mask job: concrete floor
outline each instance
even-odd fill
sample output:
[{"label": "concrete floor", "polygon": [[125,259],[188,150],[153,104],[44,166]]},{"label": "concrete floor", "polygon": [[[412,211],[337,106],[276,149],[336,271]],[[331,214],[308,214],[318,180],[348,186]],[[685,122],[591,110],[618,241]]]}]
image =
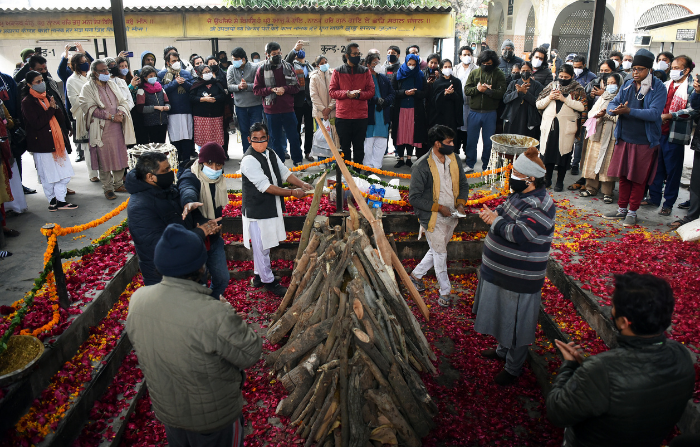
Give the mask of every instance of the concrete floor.
[{"label": "concrete floor", "polygon": [[[118,200],[111,201],[105,200],[100,183],[92,183],[88,180],[85,163],[72,163],[76,174],[68,186],[78,193],[68,197],[70,201],[78,205],[78,209],[71,211],[48,212],[48,203],[38,182],[33,160],[30,154],[25,154],[23,158],[24,168],[24,185],[37,190],[37,194],[27,195],[28,211],[18,216],[8,218],[7,227],[21,231],[21,236],[14,238],[6,238],[7,245],[4,249],[12,252],[13,256],[0,260],[0,305],[7,305],[19,299],[31,288],[33,280],[39,275],[46,246],[46,239],[39,231],[42,225],[55,222],[64,227],[82,224],[98,218],[111,211],[128,197],[128,193],[118,194]],[[102,225],[84,232],[85,238],[75,239],[71,236],[60,237],[58,243],[61,250],[69,250],[87,245],[111,226],[116,224],[126,217],[125,210],[117,217]],[[592,212],[607,212],[615,209],[615,204],[607,205],[602,202],[602,194],[596,198],[580,198],[577,191],[565,191],[553,194],[556,199],[570,199],[574,205]],[[644,208],[639,211],[639,224],[665,231],[665,225],[685,215],[685,211],[675,208],[672,217],[663,217],[658,215],[658,210]],[[229,173],[238,171],[243,151],[242,146],[233,135],[230,152],[231,160],[225,164],[225,171]],[[689,199],[687,183],[690,171],[686,169],[685,187],[682,187],[677,204]],[[392,154],[384,157],[383,169],[392,171],[396,160]],[[228,189],[241,189],[241,181],[238,179],[227,179]],[[578,179],[570,174],[566,177],[565,186],[570,185]],[[692,152],[687,148],[686,165],[692,162]],[[321,168],[310,168],[307,173],[317,172]],[[397,171],[409,173],[409,168],[403,167]],[[408,185],[410,180],[402,178],[401,183]],[[75,152],[70,159],[75,160]],[[291,161],[287,161],[287,165],[291,167]],[[481,142],[478,149],[481,154]]]}]

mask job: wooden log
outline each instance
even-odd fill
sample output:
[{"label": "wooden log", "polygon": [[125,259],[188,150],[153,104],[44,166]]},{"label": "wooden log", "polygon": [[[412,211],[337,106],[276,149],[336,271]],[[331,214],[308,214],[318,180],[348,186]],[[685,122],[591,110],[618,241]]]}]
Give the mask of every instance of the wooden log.
[{"label": "wooden log", "polygon": [[417,304],[425,319],[429,321],[429,313],[428,309],[404,268],[388,242],[381,226],[381,219],[378,220],[373,217],[370,210],[361,193],[350,174],[332,139],[322,124],[321,120],[317,117],[316,119],[329,146],[339,168],[363,215],[371,224],[377,243],[379,249],[382,254],[383,258],[393,265],[412,298]]},{"label": "wooden log", "polygon": [[348,197],[348,205],[349,217],[352,223],[352,227],[350,231],[354,231],[360,229],[360,223],[359,214],[356,208],[352,202],[352,197]]},{"label": "wooden log", "polygon": [[307,288],[304,292],[294,303],[284,315],[273,325],[269,329],[267,335],[268,340],[273,344],[277,344],[289,331],[296,323],[301,313],[313,300],[317,289],[323,279],[323,275],[318,274],[311,286]]},{"label": "wooden log", "polygon": [[322,371],[320,374],[316,374],[314,381],[312,385],[307,392],[303,399],[295,409],[290,418],[292,425],[296,425],[299,421],[298,420],[302,414],[304,410],[308,405],[315,392],[318,388],[319,383],[324,377],[324,375],[328,373]]},{"label": "wooden log", "polygon": [[346,338],[341,346],[339,376],[340,404],[342,443],[341,445],[345,446],[349,444],[350,432],[348,408],[348,350],[350,339]]},{"label": "wooden log", "polygon": [[319,365],[319,357],[317,353],[312,353],[307,359],[280,379],[280,381],[287,391],[290,392],[303,382],[307,376],[315,377],[316,369]]},{"label": "wooden log", "polygon": [[335,398],[331,404],[326,414],[321,421],[321,423],[316,433],[312,435],[317,445],[321,445],[318,443],[327,437],[329,427],[336,421],[340,413],[340,408],[337,404]]},{"label": "wooden log", "polygon": [[434,418],[437,414],[438,410],[437,406],[432,399],[420,377],[411,367],[404,362],[399,360],[398,362],[409,389],[410,389],[416,399],[423,408],[425,412],[430,418]]},{"label": "wooden log", "polygon": [[338,375],[334,374],[334,379],[328,392],[326,396],[322,406],[320,410],[316,412],[315,421],[313,417],[312,419],[314,421],[310,428],[309,432],[306,436],[307,440],[304,447],[309,447],[313,440],[313,436],[310,435],[317,432],[322,418],[327,412],[330,407],[331,403],[334,399],[335,394],[335,390],[337,386],[338,380]]},{"label": "wooden log", "polygon": [[398,365],[395,361],[390,368],[388,379],[396,396],[401,404],[402,409],[404,414],[410,422],[415,432],[419,438],[426,436],[434,425],[431,419],[425,415],[421,406],[419,406],[402,375]]},{"label": "wooden log", "polygon": [[305,369],[306,372],[300,374],[299,382],[289,396],[279,402],[276,410],[276,414],[288,417],[291,415],[295,408],[297,408],[302,401],[314,382],[314,376]]},{"label": "wooden log", "polygon": [[303,253],[314,254],[319,245],[321,241],[321,233],[318,231],[313,231],[311,237],[307,246]]},{"label": "wooden log", "polygon": [[310,430],[309,424],[311,423],[311,420],[314,414],[309,413],[300,423],[295,433],[297,437],[302,435],[304,431]]},{"label": "wooden log", "polygon": [[339,367],[339,360],[335,359],[319,367],[317,371],[320,372],[325,371],[329,371],[331,370]]},{"label": "wooden log", "polygon": [[275,369],[279,370],[287,363],[302,356],[307,352],[315,347],[321,342],[326,339],[329,330],[333,323],[332,319],[328,319],[311,327],[305,332],[287,344],[280,355],[275,364]]},{"label": "wooden log", "polygon": [[395,406],[400,407],[400,403],[397,398],[391,390],[391,386],[386,378],[378,367],[364,351],[360,349],[358,352],[360,357],[367,366],[370,371],[381,388],[385,389],[389,394]]},{"label": "wooden log", "polygon": [[369,336],[364,332],[358,329],[354,329],[353,331],[355,338],[355,343],[367,354],[383,373],[385,375],[389,373],[390,365],[389,361],[382,356],[382,355],[371,342]]},{"label": "wooden log", "polygon": [[375,403],[381,412],[391,423],[397,431],[399,438],[403,444],[409,447],[421,447],[421,442],[412,428],[392,403],[390,398],[384,393],[378,390],[365,390],[364,393],[365,398]]},{"label": "wooden log", "polygon": [[334,320],[325,342],[324,347],[320,354],[321,363],[325,363],[329,360],[329,356],[334,344],[341,329],[342,319],[336,317],[330,317],[334,319]]},{"label": "wooden log", "polygon": [[318,181],[315,187],[314,196],[305,220],[301,235],[298,249],[296,259],[300,259],[309,242],[310,233],[317,215],[326,175],[325,171]]},{"label": "wooden log", "polygon": [[316,254],[314,253],[310,255],[305,252],[303,256],[298,260],[293,272],[291,281],[286,293],[276,312],[272,315],[271,320],[272,323],[276,322],[286,309],[290,302],[292,301],[296,294],[297,289],[308,268],[309,270],[313,270],[313,265],[315,264]]},{"label": "wooden log", "polygon": [[364,398],[362,394],[363,390],[360,384],[360,378],[367,366],[363,366],[353,368],[348,382],[348,403],[349,425],[350,430],[349,447],[364,447],[369,438],[369,430],[363,420],[362,411],[364,404]]}]

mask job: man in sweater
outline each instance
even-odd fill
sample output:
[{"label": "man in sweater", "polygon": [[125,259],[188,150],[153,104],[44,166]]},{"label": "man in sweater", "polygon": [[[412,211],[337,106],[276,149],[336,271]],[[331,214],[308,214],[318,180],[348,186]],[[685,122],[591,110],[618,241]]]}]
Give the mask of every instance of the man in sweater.
[{"label": "man in sweater", "polygon": [[241,137],[244,148],[247,148],[249,133],[249,128],[255,123],[262,122],[263,109],[261,97],[255,95],[253,90],[256,73],[259,66],[260,65],[249,61],[245,50],[240,47],[236,47],[231,51],[232,60],[232,64],[227,73],[227,83],[229,92],[233,93],[234,97],[235,110],[238,121]]},{"label": "man in sweater", "polygon": [[658,447],[671,434],[693,395],[695,376],[693,355],[681,343],[667,339],[664,331],[671,325],[675,302],[672,289],[666,281],[652,275],[629,272],[623,275],[615,275],[615,289],[612,299],[612,323],[618,332],[618,347],[594,356],[584,357],[579,346],[555,341],[565,360],[552,384],[546,403],[548,417],[555,425],[565,427],[563,445],[582,447],[615,447],[619,446]]},{"label": "man in sweater", "polygon": [[245,369],[259,361],[262,350],[262,338],[241,317],[228,301],[211,296],[211,291],[201,283],[204,276],[207,251],[201,239],[178,224],[169,224],[155,248],[155,267],[165,276],[159,284],[143,287],[136,291],[131,298],[125,327],[136,352],[148,386],[153,408],[157,418],[164,424],[168,443],[172,446],[243,447],[243,400],[241,389],[245,379]]},{"label": "man in sweater", "polygon": [[263,106],[266,118],[270,131],[270,144],[280,159],[284,160],[288,140],[290,148],[291,156],[294,166],[300,165],[303,160],[299,139],[296,132],[297,121],[294,109],[294,96],[299,90],[298,82],[292,65],[283,60],[281,48],[278,42],[269,42],[266,49],[267,61],[260,66],[256,74],[253,89],[255,95],[262,98]]},{"label": "man in sweater", "polygon": [[476,163],[478,142],[480,133],[483,141],[482,162],[482,170],[486,170],[490,160],[492,144],[490,137],[496,132],[497,111],[507,87],[504,74],[498,67],[499,58],[493,50],[484,50],[479,55],[477,61],[479,68],[472,70],[468,77],[464,90],[465,96],[469,97],[470,111],[467,120],[468,127],[467,134],[466,159],[467,172],[472,172]]},{"label": "man in sweater", "polygon": [[490,226],[484,245],[480,272],[481,276],[474,299],[473,312],[477,315],[474,328],[477,332],[494,336],[498,341],[498,348],[481,351],[481,356],[506,363],[504,369],[496,375],[494,381],[501,386],[511,385],[521,373],[528,351],[528,345],[534,343],[541,298],[541,291],[544,281],[555,223],[556,206],[545,186],[545,167],[539,156],[538,148],[532,147],[515,160],[509,186],[514,191],[505,202],[493,211],[484,206],[480,214],[481,219]]},{"label": "man in sweater", "polygon": [[[411,274],[411,279],[418,291],[425,291],[422,277],[433,267],[439,284],[439,295],[438,303],[447,308],[451,303],[451,286],[447,272],[447,245],[452,236],[459,219],[452,215],[456,212],[464,214],[464,208],[469,192],[469,183],[464,175],[460,159],[454,153],[454,131],[446,126],[436,125],[428,131],[428,153],[419,159],[413,167],[409,192],[409,201],[413,207],[430,247],[428,252]],[[433,186],[439,184],[439,189]]]},{"label": "man in sweater", "polygon": [[344,158],[359,163],[363,163],[364,157],[364,143],[366,135],[368,122],[368,100],[374,97],[375,91],[374,82],[368,68],[360,65],[361,55],[359,45],[351,42],[346,48],[346,52],[343,56],[344,64],[333,71],[329,91],[330,97],[336,100],[336,129]]},{"label": "man in sweater", "polygon": [[[283,163],[284,153],[280,156],[275,152],[268,150],[269,133],[266,124],[256,122],[249,130],[249,147],[241,160],[242,188],[242,203],[243,239],[245,247],[253,251],[255,276],[251,285],[256,288],[262,287],[278,296],[284,296],[287,289],[276,280],[272,272],[269,255],[270,249],[286,239],[286,235],[283,214],[285,209],[283,197],[303,198],[312,186],[295,177]],[[284,181],[294,185],[296,189],[282,188]]]}]

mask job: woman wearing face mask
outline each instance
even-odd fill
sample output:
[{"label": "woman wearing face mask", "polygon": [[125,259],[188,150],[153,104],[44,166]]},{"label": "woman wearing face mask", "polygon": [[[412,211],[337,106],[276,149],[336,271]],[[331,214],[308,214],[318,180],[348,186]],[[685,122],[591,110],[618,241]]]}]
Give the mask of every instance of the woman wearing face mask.
[{"label": "woman wearing face mask", "polygon": [[168,119],[168,139],[177,148],[178,156],[178,166],[188,163],[194,151],[192,112],[189,93],[193,83],[193,79],[189,72],[185,69],[178,53],[173,51],[166,55],[166,68],[158,72],[158,78],[163,87],[163,90],[168,97],[170,109]]},{"label": "woman wearing face mask", "polygon": [[123,185],[124,170],[128,165],[127,149],[126,145],[136,143],[131,117],[128,107],[128,101],[114,82],[110,82],[109,70],[104,60],[97,59],[92,63],[91,68],[90,80],[82,89],[79,99],[80,106],[85,113],[83,123],[88,130],[90,151],[93,166],[99,167],[99,174],[103,187],[105,198],[109,200],[116,200],[116,192],[127,192]]},{"label": "woman wearing face mask", "polygon": [[107,64],[110,72],[111,80],[115,82],[119,88],[122,94],[127,100],[131,111],[135,104],[134,97],[132,97],[130,90],[122,75],[121,74],[119,66],[116,59],[112,58],[105,58],[105,61]]},{"label": "woman wearing face mask", "polygon": [[35,164],[44,192],[49,203],[49,211],[78,209],[78,206],[67,202],[66,197],[68,184],[74,174],[67,152],[70,148],[70,142],[68,138],[68,129],[64,128],[65,119],[54,98],[46,96],[46,85],[41,74],[35,71],[30,71],[26,77],[26,84],[24,88],[25,97],[22,101],[21,107],[25,130],[27,134],[27,151],[33,154]]},{"label": "woman wearing face mask", "polygon": [[158,82],[157,71],[152,66],[146,66],[140,71],[140,76],[144,81],[143,88],[138,90],[136,100],[136,108],[141,117],[142,123],[146,130],[149,143],[165,143],[168,126],[168,113],[170,109],[168,96],[164,91],[161,84]]},{"label": "woman wearing face mask", "polygon": [[494,381],[501,386],[511,385],[521,373],[528,351],[528,345],[534,343],[543,286],[555,223],[556,205],[544,185],[545,168],[535,147],[531,147],[514,160],[510,183],[512,193],[505,202],[493,211],[484,206],[479,215],[484,222],[490,226],[483,249],[480,280],[475,295],[473,311],[476,315],[474,328],[477,332],[494,336],[498,342],[497,348],[481,351],[481,357],[505,362],[504,369],[495,376]]},{"label": "woman wearing face mask", "polygon": [[[71,58],[70,63],[73,74],[67,79],[66,90],[71,109],[71,113],[74,122],[73,129],[73,139],[76,144],[79,158],[81,154],[85,154],[85,159],[88,172],[88,177],[91,182],[99,182],[98,171],[92,167],[91,158],[89,155],[89,150],[87,130],[84,124],[84,117],[86,112],[81,109],[79,99],[82,88],[89,81],[88,76],[90,69],[90,64],[83,53],[76,53]],[[80,131],[77,130],[80,126]]]},{"label": "woman wearing face mask", "polygon": [[[461,82],[464,87],[471,71],[477,68],[472,48],[468,46],[461,46],[458,51],[460,59],[459,63],[453,68],[453,75],[457,77]],[[470,110],[470,101],[465,92],[463,87],[461,91],[462,97],[463,107],[462,111],[463,121],[457,131],[457,136],[455,146],[455,153],[459,154],[461,147],[464,147],[464,152],[466,156],[468,120]],[[465,164],[466,173],[470,168]]]},{"label": "woman wearing face mask", "polygon": [[233,103],[231,95],[228,93],[227,72],[217,63],[217,59],[210,55],[205,62],[210,68],[213,77],[223,89],[225,95],[222,103],[223,107],[222,125],[222,129],[224,141],[222,145],[226,154],[226,159],[229,160],[228,150],[228,146],[230,138],[229,130],[229,126],[233,118]]},{"label": "woman wearing face mask", "polygon": [[528,136],[539,140],[540,136],[541,116],[536,104],[539,95],[543,89],[543,85],[533,78],[533,68],[530,62],[524,62],[521,66],[515,65],[511,75],[513,80],[508,87],[503,99],[505,105],[505,109],[502,118],[504,121],[504,133],[511,134]]},{"label": "woman wearing face mask", "polygon": [[194,140],[196,145],[201,147],[210,142],[214,142],[222,146],[224,145],[224,132],[223,128],[224,102],[226,98],[226,91],[222,88],[220,83],[214,78],[210,66],[202,64],[195,68],[199,77],[190,90],[190,98],[192,109],[194,124]]},{"label": "woman wearing face mask", "polygon": [[[463,106],[462,83],[453,73],[452,62],[448,59],[443,59],[439,66],[441,76],[434,82],[431,88],[430,97],[426,100],[431,102],[433,113],[428,115],[431,127],[438,124],[446,126],[453,130],[457,135],[457,130],[463,123]],[[455,137],[454,146],[460,147],[460,143]]]},{"label": "woman wearing face mask", "polygon": [[[223,175],[223,169],[226,158],[224,150],[219,144],[211,142],[202,146],[197,160],[188,162],[187,166],[178,177],[177,187],[180,193],[180,203],[183,208],[183,217],[192,212],[194,223],[203,224],[209,221],[221,218],[223,207],[228,204],[228,196],[225,179]],[[218,233],[207,236],[206,245],[208,249],[208,259],[206,264],[212,278],[212,297],[218,297],[224,293],[230,279],[227,265],[223,239]]]},{"label": "woman wearing face mask", "polygon": [[[330,120],[332,131],[332,136],[337,148],[341,146],[335,128],[335,118],[336,100],[332,98],[329,93],[330,84],[333,71],[330,66],[326,57],[322,55],[318,55],[315,60],[316,69],[309,75],[309,88],[312,105],[312,114],[314,118],[318,118],[325,120]],[[314,120],[314,132],[318,129],[316,121]]]},{"label": "woman wearing face mask", "polygon": [[554,189],[555,193],[562,191],[567,168],[571,159],[574,141],[579,128],[578,121],[585,112],[587,107],[586,95],[583,87],[573,80],[574,68],[569,65],[564,65],[556,81],[545,87],[540,94],[536,103],[538,109],[543,111],[541,129],[540,150],[543,155],[544,161],[547,171],[545,178],[547,187],[551,187],[554,165],[558,166],[558,176]]},{"label": "woman wearing face mask", "polygon": [[418,67],[420,58],[414,54],[408,54],[392,81],[392,88],[396,92],[395,105],[392,109],[392,139],[395,143],[397,156],[399,160],[394,167],[399,168],[405,165],[412,166],[411,158],[414,147],[421,148],[426,137],[427,123],[424,102],[426,95],[426,81],[423,73]]},{"label": "woman wearing face mask", "polygon": [[363,164],[375,168],[381,169],[384,155],[388,145],[389,127],[391,116],[390,108],[395,96],[395,93],[391,86],[390,80],[385,76],[376,72],[375,69],[380,66],[380,58],[379,54],[373,53],[367,56],[365,63],[371,74],[375,86],[374,95],[368,102],[368,123],[364,148],[364,157]]},{"label": "woman wearing face mask", "polygon": [[589,141],[583,168],[583,175],[585,179],[585,189],[580,192],[581,197],[588,197],[597,196],[599,189],[603,194],[603,201],[607,204],[613,203],[613,192],[615,183],[618,179],[607,174],[613,154],[615,143],[614,130],[619,116],[607,114],[606,110],[610,102],[617,94],[622,83],[622,77],[615,72],[607,77],[605,92],[598,99],[589,112],[589,117],[586,123],[586,127],[593,126],[593,134],[587,133]]}]

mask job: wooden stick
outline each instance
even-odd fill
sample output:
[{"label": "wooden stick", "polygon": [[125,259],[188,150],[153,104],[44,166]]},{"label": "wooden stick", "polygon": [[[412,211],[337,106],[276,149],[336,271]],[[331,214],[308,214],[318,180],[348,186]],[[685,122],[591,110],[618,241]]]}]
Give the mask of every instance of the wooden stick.
[{"label": "wooden stick", "polygon": [[321,129],[340,170],[345,178],[349,188],[360,208],[361,212],[370,223],[374,231],[376,241],[383,258],[388,262],[390,260],[408,291],[412,298],[416,303],[425,319],[429,321],[429,311],[425,303],[419,293],[416,289],[404,267],[392,249],[379,223],[373,216],[359,189],[355,183],[333,141],[319,118],[316,118],[318,125]]},{"label": "wooden stick", "polygon": [[388,418],[397,431],[400,439],[403,441],[402,444],[412,447],[420,447],[421,443],[411,426],[392,403],[388,396],[384,393],[378,390],[366,390],[363,395],[366,399],[375,403],[383,415]]},{"label": "wooden stick", "polygon": [[314,196],[304,223],[298,248],[296,259],[300,259],[309,241],[309,236],[315,219],[317,215],[326,175],[325,171],[316,185],[314,192]]}]

